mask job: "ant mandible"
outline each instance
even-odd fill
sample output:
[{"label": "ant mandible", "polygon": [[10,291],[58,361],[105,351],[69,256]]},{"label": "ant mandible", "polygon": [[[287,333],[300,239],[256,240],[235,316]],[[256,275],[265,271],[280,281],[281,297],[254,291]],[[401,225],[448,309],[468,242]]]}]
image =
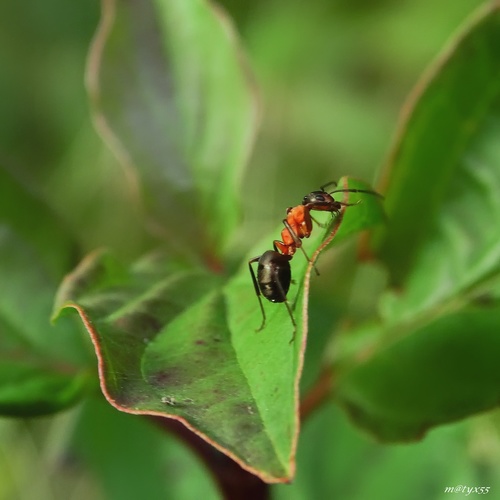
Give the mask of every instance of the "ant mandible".
[{"label": "ant mandible", "polygon": [[[345,192],[365,193],[382,197],[379,193],[370,190],[345,188],[327,192],[325,188],[332,185],[337,186],[337,182],[333,181],[320,187],[320,191],[313,191],[304,197],[301,204],[287,209],[287,218],[282,221],[285,227],[281,232],[282,241],[276,239],[273,243],[274,250],[268,250],[261,255],[249,260],[248,265],[262,314],[262,322],[257,331],[261,331],[265,327],[266,317],[261,295],[272,302],[285,304],[293,326],[293,335],[289,343],[294,341],[296,330],[296,324],[291,307],[287,300],[287,295],[291,281],[291,272],[290,261],[295,253],[297,248],[301,248],[307,260],[311,262],[302,245],[302,239],[311,236],[313,219],[319,226],[323,226],[311,216],[310,211],[330,211],[332,215],[338,214],[343,206],[351,206],[356,205],[360,202],[348,203],[337,201],[331,196],[336,193]],[[252,266],[256,261],[258,264],[257,277]],[[320,274],[315,267],[316,274]]]}]

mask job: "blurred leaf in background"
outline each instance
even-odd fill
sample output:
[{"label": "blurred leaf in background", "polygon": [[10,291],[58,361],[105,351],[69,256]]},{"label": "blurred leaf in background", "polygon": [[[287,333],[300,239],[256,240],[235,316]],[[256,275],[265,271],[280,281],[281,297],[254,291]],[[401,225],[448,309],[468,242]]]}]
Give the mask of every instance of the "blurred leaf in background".
[{"label": "blurred leaf in background", "polygon": [[[386,0],[373,2],[319,1],[312,4],[280,0],[248,2],[229,0],[220,3],[234,20],[258,84],[262,110],[262,126],[240,191],[231,194],[232,203],[242,204],[244,217],[226,250],[235,268],[256,240],[275,229],[284,215],[284,208],[298,203],[306,193],[346,174],[371,181],[389,146],[399,109],[414,82],[451,34],[482,1],[462,0],[397,2]],[[0,179],[11,179],[29,195],[16,197],[16,212],[2,213],[2,222],[16,225],[41,256],[41,269],[53,278],[41,301],[49,305],[58,278],[76,264],[82,254],[99,246],[110,246],[125,258],[137,258],[156,241],[144,224],[143,216],[121,166],[102,144],[92,127],[83,76],[87,51],[99,18],[99,3],[51,1],[43,2],[3,3],[0,7],[0,164],[7,173]],[[132,418],[91,402],[85,406],[44,421],[0,421],[0,498],[137,498],[139,480],[149,498],[218,497],[205,471],[189,452]],[[434,430],[418,445],[389,447],[373,444],[351,427],[337,410],[327,405],[305,423],[298,450],[298,474],[294,483],[273,488],[275,498],[327,498],[333,496],[352,498],[444,498],[444,487],[458,484],[487,485],[494,489],[499,479],[498,414],[494,413]],[[307,352],[303,388],[310,386],[320,368],[332,327],[347,311],[360,322],[373,314],[385,278],[379,270],[367,266],[355,272],[353,245],[348,243],[321,258],[321,275],[314,283],[310,314],[312,331]],[[58,242],[59,253],[47,252],[46,239]],[[52,331],[48,329],[36,333],[60,339],[63,334]],[[348,299],[352,287],[359,291],[354,302]],[[96,367],[83,356],[82,366]],[[41,200],[46,209],[40,210],[34,200]],[[68,331],[78,332],[78,327],[67,326]]]}]

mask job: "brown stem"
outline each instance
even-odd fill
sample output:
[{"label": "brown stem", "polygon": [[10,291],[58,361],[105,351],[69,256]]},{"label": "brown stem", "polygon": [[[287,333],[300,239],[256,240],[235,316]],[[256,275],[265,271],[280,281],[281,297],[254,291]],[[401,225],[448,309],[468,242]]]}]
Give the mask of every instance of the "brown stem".
[{"label": "brown stem", "polygon": [[259,478],[243,469],[234,461],[214,448],[188,429],[181,423],[175,420],[161,417],[151,417],[155,422],[168,432],[175,435],[194,451],[202,460],[216,481],[221,492],[225,500],[267,500],[269,497],[269,485],[265,483]]},{"label": "brown stem", "polygon": [[331,395],[333,384],[333,370],[330,368],[325,368],[314,385],[305,396],[301,402],[300,409],[301,420],[305,421],[310,414],[323,403]]}]

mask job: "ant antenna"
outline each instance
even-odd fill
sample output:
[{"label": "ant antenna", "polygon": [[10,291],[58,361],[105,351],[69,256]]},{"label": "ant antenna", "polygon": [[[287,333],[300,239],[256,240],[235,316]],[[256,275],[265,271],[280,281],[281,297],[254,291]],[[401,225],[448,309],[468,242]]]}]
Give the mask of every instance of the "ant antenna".
[{"label": "ant antenna", "polygon": [[[383,199],[385,197],[379,193],[375,191],[371,190],[360,189],[350,188],[346,188],[344,189],[336,189],[332,191],[328,192],[328,194],[332,194],[342,192],[353,192],[371,194],[379,197]],[[335,181],[331,181],[319,187],[321,188],[319,189],[326,192],[326,187],[331,186],[337,187],[338,185],[339,184]]]},{"label": "ant antenna", "polygon": [[328,194],[332,194],[342,192],[347,192],[362,193],[371,194],[377,196],[381,198],[385,198],[381,194],[375,191],[371,190],[348,188],[349,189],[339,189],[328,192]]}]

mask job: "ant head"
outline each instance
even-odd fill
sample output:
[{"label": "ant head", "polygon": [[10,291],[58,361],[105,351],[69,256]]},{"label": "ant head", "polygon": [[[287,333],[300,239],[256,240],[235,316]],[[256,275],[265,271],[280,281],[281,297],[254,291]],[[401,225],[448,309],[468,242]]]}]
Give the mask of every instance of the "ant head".
[{"label": "ant head", "polygon": [[338,212],[342,206],[350,206],[354,204],[338,201],[336,201],[332,195],[336,193],[362,193],[374,195],[383,198],[379,193],[371,190],[349,188],[343,189],[338,189],[328,192],[324,189],[329,185],[334,185],[336,188],[336,183],[332,182],[320,187],[322,190],[311,192],[303,198],[302,205],[306,206],[308,210]]},{"label": "ant head", "polygon": [[306,205],[315,210],[324,210],[328,211],[332,209],[332,204],[336,203],[334,199],[330,194],[323,190],[319,191],[314,191],[305,196],[302,201],[302,205]]}]

